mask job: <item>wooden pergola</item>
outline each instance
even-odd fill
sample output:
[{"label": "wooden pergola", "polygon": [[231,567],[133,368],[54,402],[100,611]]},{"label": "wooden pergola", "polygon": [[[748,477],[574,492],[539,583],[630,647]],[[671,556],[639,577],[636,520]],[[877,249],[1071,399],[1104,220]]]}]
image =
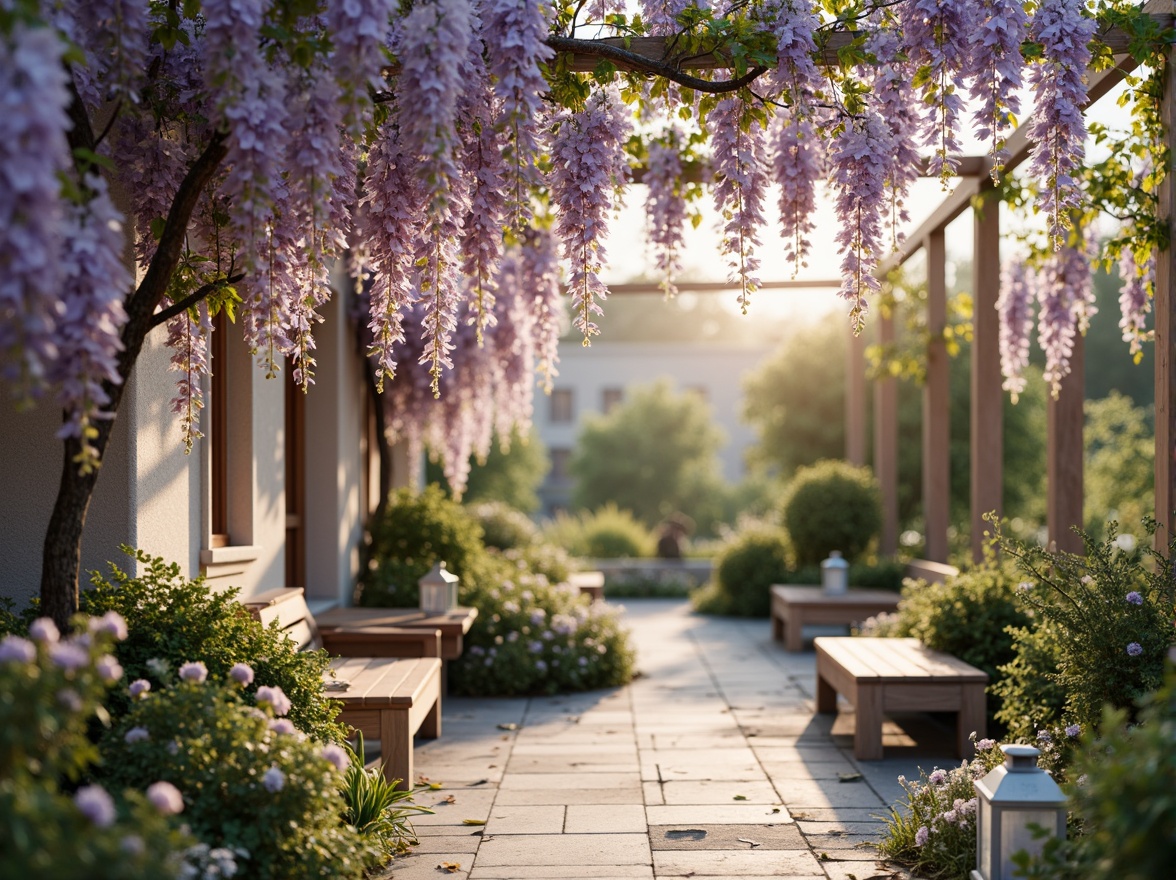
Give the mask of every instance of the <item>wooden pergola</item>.
[{"label": "wooden pergola", "polygon": [[[945,228],[967,210],[973,209],[973,339],[971,348],[970,443],[971,548],[977,562],[984,552],[985,513],[1003,511],[1003,393],[999,351],[1000,215],[996,201],[987,210],[973,206],[993,189],[989,157],[961,157],[958,170],[961,182],[878,269],[882,276],[922,251],[926,257],[928,346],[926,381],[923,392],[923,497],[926,559],[947,562],[950,507],[949,460],[950,405],[949,362],[943,332],[947,326]],[[1162,112],[1170,163],[1158,193],[1160,217],[1165,219],[1173,245],[1158,256],[1155,286],[1155,509],[1158,522],[1157,547],[1166,549],[1176,508],[1176,371],[1173,350],[1176,315],[1176,227],[1172,162],[1176,155],[1176,99],[1170,81],[1165,83]],[[1061,550],[1082,553],[1081,539],[1070,529],[1083,523],[1084,379],[1082,340],[1079,335],[1057,398],[1049,400],[1047,422],[1047,526],[1049,538]],[[880,551],[892,555],[898,547],[898,461],[897,380],[887,376],[874,382],[874,465],[883,498],[883,524]],[[865,339],[850,335],[846,405],[846,458],[857,465],[867,462]],[[602,41],[625,51],[572,52],[571,69],[591,71],[603,55],[622,68],[650,70],[648,65],[626,62],[626,55],[661,64],[667,55],[663,37],[629,41]],[[1128,36],[1113,28],[1098,38],[1114,54],[1117,65],[1090,76],[1087,108],[1104,96],[1137,66],[1127,52]],[[1024,124],[1007,139],[1005,174],[1029,158],[1032,147]],[[760,289],[840,287],[838,280],[764,282]],[[1173,0],[1149,0],[1144,9],[1167,25],[1172,24]],[[713,56],[692,57],[682,68],[709,69],[729,66]],[[646,293],[659,291],[656,284],[611,285],[612,293]],[[891,316],[879,320],[879,342],[892,342],[896,331]],[[730,290],[727,283],[681,283],[682,290]],[[831,41],[824,51],[835,64],[838,44]]]}]

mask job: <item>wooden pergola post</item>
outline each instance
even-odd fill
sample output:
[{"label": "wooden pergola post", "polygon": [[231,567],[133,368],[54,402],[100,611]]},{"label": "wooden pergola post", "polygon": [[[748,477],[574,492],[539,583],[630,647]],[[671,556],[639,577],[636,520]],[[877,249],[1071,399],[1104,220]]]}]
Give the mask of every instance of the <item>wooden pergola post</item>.
[{"label": "wooden pergola post", "polygon": [[[898,550],[898,458],[897,379],[888,373],[876,379],[874,390],[874,408],[875,414],[874,437],[875,441],[874,466],[880,489],[882,502],[882,524],[879,549],[880,555],[893,556]],[[883,314],[879,321],[879,342],[884,346],[891,344],[895,338],[893,314]]]},{"label": "wooden pergola post", "polygon": [[1083,526],[1084,410],[1084,338],[1077,334],[1070,360],[1070,373],[1062,380],[1058,397],[1049,399],[1047,406],[1047,523],[1048,539],[1058,550],[1079,554],[1084,553],[1081,537],[1072,531],[1072,526]]},{"label": "wooden pergola post", "polygon": [[1172,63],[1176,62],[1176,52],[1170,54],[1167,80],[1164,85],[1161,112],[1169,154],[1169,164],[1158,191],[1158,210],[1160,218],[1167,224],[1170,244],[1167,249],[1157,254],[1154,303],[1155,323],[1155,516],[1159,525],[1155,537],[1155,549],[1165,554],[1173,533],[1173,521],[1176,508],[1176,377],[1176,360],[1173,356],[1174,332],[1176,324],[1176,236],[1176,209],[1172,176],[1176,171],[1176,98],[1172,85]]},{"label": "wooden pergola post", "polygon": [[846,460],[857,467],[866,464],[866,404],[865,373],[866,363],[864,334],[855,334],[850,330],[847,358],[846,407]]},{"label": "wooden pergola post", "polygon": [[[974,211],[973,292],[973,338],[971,352],[970,439],[971,544],[973,562],[979,562],[983,558],[986,524],[982,517],[989,512],[1002,513],[1003,453],[1003,396],[999,344],[1000,321],[996,306],[1000,291],[1000,236],[999,203],[989,200]],[[989,183],[982,191],[992,191]]]},{"label": "wooden pergola post", "polygon": [[950,495],[950,389],[949,366],[944,333],[946,326],[946,254],[944,228],[938,228],[929,234],[924,245],[927,256],[927,276],[928,288],[927,327],[929,335],[927,350],[927,372],[923,398],[923,503],[925,522],[925,540],[924,557],[930,561],[947,562]]}]

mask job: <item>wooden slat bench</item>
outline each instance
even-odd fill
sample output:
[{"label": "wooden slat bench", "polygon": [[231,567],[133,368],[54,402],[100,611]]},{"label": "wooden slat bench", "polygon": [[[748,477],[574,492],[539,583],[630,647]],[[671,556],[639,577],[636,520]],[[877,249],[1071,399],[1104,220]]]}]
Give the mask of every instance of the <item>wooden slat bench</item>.
[{"label": "wooden slat bench", "polygon": [[441,696],[443,691],[440,630],[432,629],[360,628],[355,632],[345,628],[321,634],[299,588],[290,590],[246,602],[246,607],[265,627],[275,621],[302,650],[326,649],[329,653],[344,655],[331,663],[334,677],[324,676],[328,696],[341,702],[340,722],[363,734],[366,741],[379,742],[384,775],[389,780],[400,780],[398,787],[406,791],[413,786],[413,737],[437,738],[441,733]]},{"label": "wooden slat bench", "polygon": [[987,674],[952,656],[925,648],[917,639],[833,637],[818,637],[815,641],[817,660],[817,681],[816,708],[819,713],[837,713],[837,694],[844,696],[855,708],[854,755],[861,760],[877,760],[883,758],[882,731],[883,716],[892,711],[957,712],[957,752],[962,757],[970,752],[969,734],[973,731],[982,739],[986,732],[985,697]]},{"label": "wooden slat bench", "polygon": [[592,602],[603,601],[604,597],[605,574],[600,571],[583,571],[569,573],[568,583],[577,588],[580,594],[589,596]]},{"label": "wooden slat bench", "polygon": [[774,639],[784,641],[786,650],[797,653],[803,649],[803,627],[807,624],[852,624],[882,612],[894,612],[900,597],[897,592],[874,589],[850,589],[844,594],[826,595],[819,586],[772,585],[771,589],[771,615]]}]

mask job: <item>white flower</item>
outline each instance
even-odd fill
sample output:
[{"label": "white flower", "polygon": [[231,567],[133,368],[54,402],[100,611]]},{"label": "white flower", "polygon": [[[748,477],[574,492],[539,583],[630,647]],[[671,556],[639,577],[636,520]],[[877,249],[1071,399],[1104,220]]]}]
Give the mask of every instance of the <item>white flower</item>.
[{"label": "white flower", "polygon": [[29,626],[29,635],[35,641],[50,644],[57,642],[60,637],[60,632],[51,618],[38,618]]},{"label": "white flower", "polygon": [[151,687],[150,682],[144,679],[138,679],[130,684],[128,689],[132,699],[136,699],[150,691]]},{"label": "white flower", "polygon": [[164,781],[159,781],[149,786],[146,791],[147,800],[161,813],[165,815],[174,815],[183,811],[184,804],[181,792],[171,783]]},{"label": "white flower", "polygon": [[199,684],[204,682],[207,678],[208,672],[207,668],[204,663],[198,661],[194,661],[183,664],[180,668],[178,673],[181,680],[194,682]]},{"label": "white flower", "polygon": [[256,693],[256,701],[260,704],[269,704],[273,710],[274,714],[279,716],[286,715],[292,707],[292,703],[279,686],[260,686]]}]

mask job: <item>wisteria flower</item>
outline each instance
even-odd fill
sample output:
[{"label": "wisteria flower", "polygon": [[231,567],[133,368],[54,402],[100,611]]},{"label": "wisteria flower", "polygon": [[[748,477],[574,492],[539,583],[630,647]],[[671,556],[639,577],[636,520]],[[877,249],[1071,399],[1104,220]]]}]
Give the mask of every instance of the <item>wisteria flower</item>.
[{"label": "wisteria flower", "polygon": [[347,753],[339,745],[332,743],[325,745],[321,753],[322,757],[336,767],[337,770],[342,771],[346,770],[350,762]]},{"label": "wisteria flower", "polygon": [[1132,642],[1127,645],[1126,652],[1129,656],[1140,656],[1143,652],[1143,647],[1138,643]]},{"label": "wisteria flower", "polygon": [[174,815],[183,811],[184,805],[182,794],[174,785],[166,781],[157,781],[146,788],[146,799],[163,815]]},{"label": "wisteria flower", "polygon": [[0,662],[31,663],[36,657],[36,650],[34,644],[28,640],[14,635],[7,635],[0,642]]},{"label": "wisteria flower", "polygon": [[232,679],[243,686],[247,686],[253,682],[254,678],[254,671],[250,666],[244,663],[236,663],[231,667],[229,675]]},{"label": "wisteria flower", "polygon": [[101,679],[108,683],[113,683],[122,677],[124,670],[115,657],[111,655],[104,655],[95,663],[95,668]]},{"label": "wisteria flower", "polygon": [[150,740],[150,735],[149,731],[146,727],[140,726],[135,726],[128,730],[124,736],[124,741],[128,744],[134,744],[140,742]]},{"label": "wisteria flower", "polygon": [[51,618],[37,618],[29,627],[29,635],[35,641],[47,644],[57,643],[60,637],[60,632]]},{"label": "wisteria flower", "polygon": [[278,792],[282,790],[285,784],[286,776],[276,765],[270,767],[263,776],[262,783],[266,790],[272,793]]},{"label": "wisteria flower", "polygon": [[128,691],[132,699],[137,699],[146,695],[151,689],[151,685],[149,681],[145,679],[137,679],[129,685]]},{"label": "wisteria flower", "polygon": [[1138,606],[1143,605],[1143,596],[1137,591],[1132,591],[1127,593],[1125,599],[1127,603]]},{"label": "wisteria flower", "polygon": [[292,703],[279,686],[262,686],[257,689],[256,698],[257,703],[270,705],[275,715],[282,716],[287,714],[292,707]]},{"label": "wisteria flower", "polygon": [[93,824],[98,827],[107,827],[114,823],[116,816],[116,812],[114,802],[110,795],[99,785],[88,785],[79,789],[74,797],[74,803],[82,814]]},{"label": "wisteria flower", "polygon": [[198,661],[194,661],[183,664],[180,668],[178,674],[181,680],[193,682],[198,684],[203,682],[207,679],[208,671],[204,663]]}]

